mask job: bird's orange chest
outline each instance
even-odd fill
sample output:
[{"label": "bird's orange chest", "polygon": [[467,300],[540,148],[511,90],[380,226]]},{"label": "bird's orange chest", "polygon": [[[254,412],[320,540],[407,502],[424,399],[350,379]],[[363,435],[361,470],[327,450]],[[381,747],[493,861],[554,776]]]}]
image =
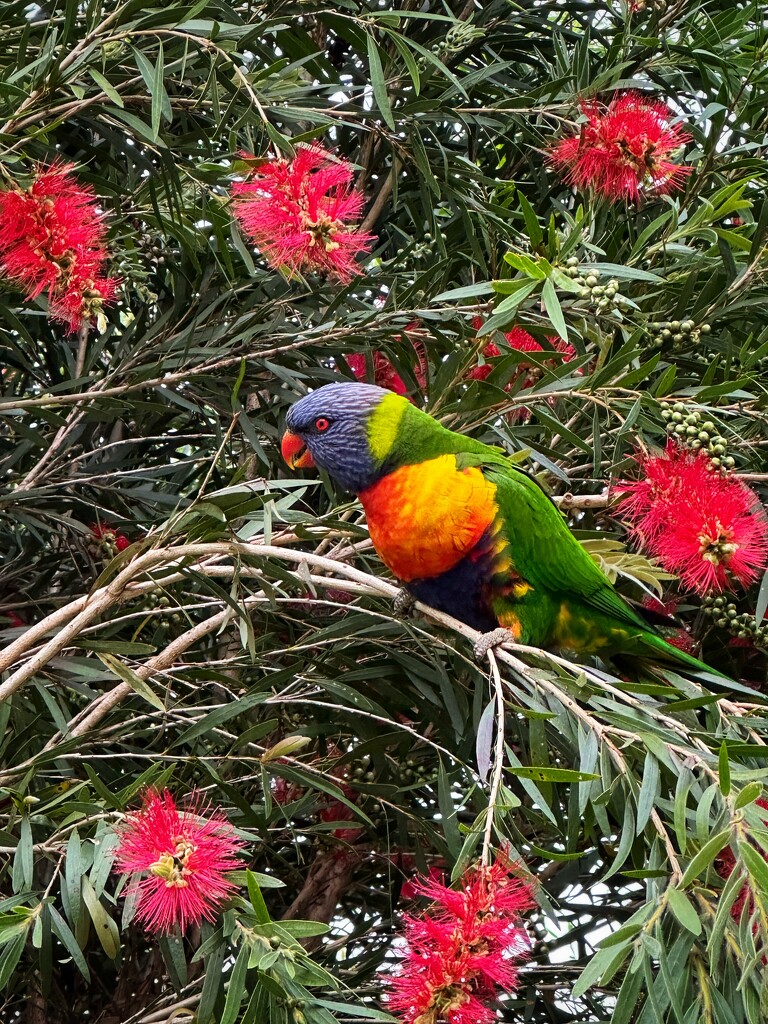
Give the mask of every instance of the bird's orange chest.
[{"label": "bird's orange chest", "polygon": [[494,520],[498,509],[495,500],[496,489],[477,468],[458,469],[454,455],[443,455],[426,462],[399,468],[359,495],[365,511],[372,541],[382,560],[398,578],[406,582],[438,576],[452,568],[471,551]]}]

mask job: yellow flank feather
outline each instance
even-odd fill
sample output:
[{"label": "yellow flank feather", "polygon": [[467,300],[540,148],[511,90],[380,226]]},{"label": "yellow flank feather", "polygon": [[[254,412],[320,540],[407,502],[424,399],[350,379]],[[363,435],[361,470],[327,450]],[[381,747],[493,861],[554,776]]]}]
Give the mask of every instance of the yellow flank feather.
[{"label": "yellow flank feather", "polygon": [[513,611],[508,609],[497,615],[499,624],[509,631],[514,641],[519,642],[522,635],[522,626],[519,616]]},{"label": "yellow flank feather", "polygon": [[378,405],[370,417],[367,428],[369,447],[375,460],[382,462],[389,454],[395,442],[398,433],[400,422],[408,405],[407,400],[397,394],[393,393],[384,398]]}]

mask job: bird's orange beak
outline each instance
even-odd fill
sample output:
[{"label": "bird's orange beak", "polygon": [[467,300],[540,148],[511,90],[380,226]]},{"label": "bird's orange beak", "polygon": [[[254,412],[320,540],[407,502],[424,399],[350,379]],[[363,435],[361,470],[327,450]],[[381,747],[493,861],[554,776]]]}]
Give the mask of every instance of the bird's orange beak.
[{"label": "bird's orange beak", "polygon": [[315,464],[309,451],[303,440],[297,435],[287,430],[282,437],[281,450],[283,458],[291,469],[296,469],[313,468]]}]

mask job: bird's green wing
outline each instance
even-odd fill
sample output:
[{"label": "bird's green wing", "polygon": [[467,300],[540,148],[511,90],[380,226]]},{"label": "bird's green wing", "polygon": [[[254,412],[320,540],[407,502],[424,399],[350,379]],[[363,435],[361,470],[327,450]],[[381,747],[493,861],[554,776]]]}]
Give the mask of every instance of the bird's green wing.
[{"label": "bird's green wing", "polygon": [[573,535],[559,510],[533,479],[489,446],[487,453],[467,452],[456,453],[459,466],[477,466],[497,488],[496,499],[511,557],[517,572],[535,588],[574,598],[619,621],[654,634],[654,628],[635,611],[614,588],[605,574]]}]

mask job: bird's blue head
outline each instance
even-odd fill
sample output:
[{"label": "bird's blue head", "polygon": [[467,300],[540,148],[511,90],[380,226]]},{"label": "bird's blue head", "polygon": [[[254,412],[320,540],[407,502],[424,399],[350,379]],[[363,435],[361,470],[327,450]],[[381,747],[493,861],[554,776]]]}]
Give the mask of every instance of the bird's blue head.
[{"label": "bird's blue head", "polygon": [[282,440],[282,455],[292,469],[316,466],[326,471],[343,488],[357,494],[367,489],[380,477],[387,456],[396,438],[400,422],[409,404],[405,398],[373,385],[349,382],[325,385],[299,400],[289,409],[286,420],[287,429]]}]

